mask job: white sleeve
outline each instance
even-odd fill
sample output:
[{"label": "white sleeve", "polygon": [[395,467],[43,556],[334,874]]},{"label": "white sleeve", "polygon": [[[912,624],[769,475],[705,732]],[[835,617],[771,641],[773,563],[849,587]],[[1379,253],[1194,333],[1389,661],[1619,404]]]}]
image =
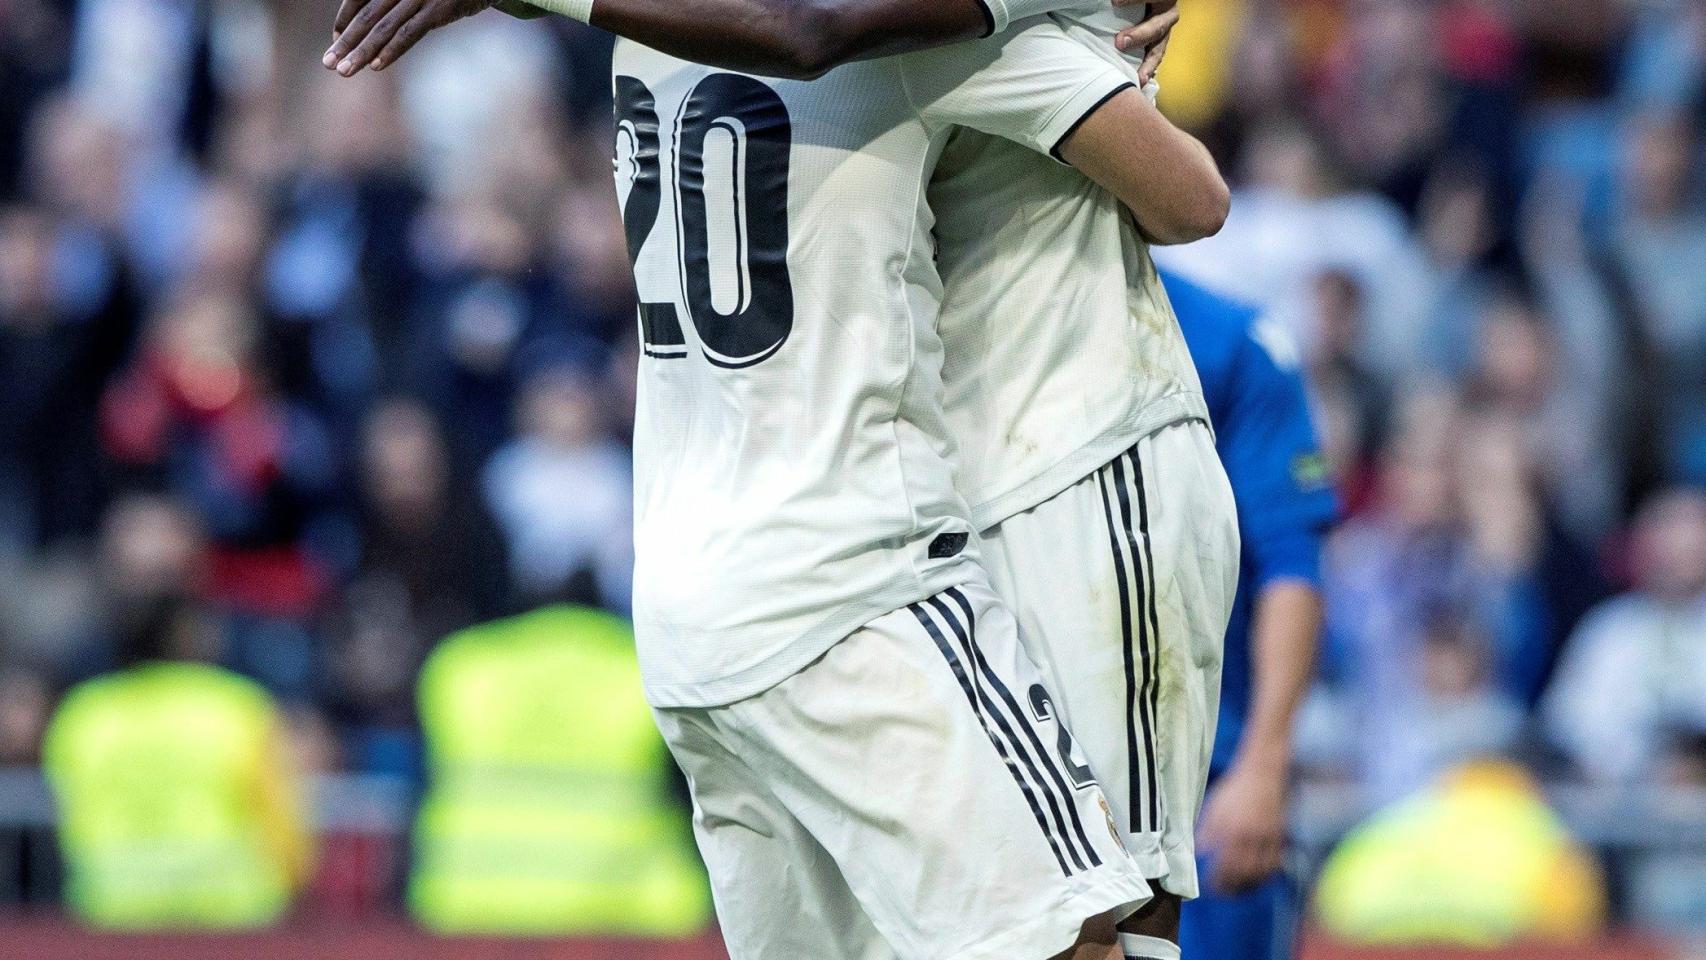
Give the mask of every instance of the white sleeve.
[{"label": "white sleeve", "polygon": [[1054,22],[1043,17],[991,38],[905,55],[900,70],[913,104],[927,124],[938,127],[963,126],[1023,144],[1058,159],[1056,148],[1079,124],[1113,96],[1134,85],[1127,74],[1068,35]]},{"label": "white sleeve", "polygon": [[1097,13],[1111,8],[1113,0],[978,0],[986,9],[992,33],[1000,33],[1007,30],[1012,24],[1029,18],[1051,13]]}]

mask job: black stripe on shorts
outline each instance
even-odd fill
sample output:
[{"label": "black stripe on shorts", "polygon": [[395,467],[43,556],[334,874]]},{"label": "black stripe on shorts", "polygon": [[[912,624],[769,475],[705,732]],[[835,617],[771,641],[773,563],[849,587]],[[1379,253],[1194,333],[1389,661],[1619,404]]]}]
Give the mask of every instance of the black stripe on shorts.
[{"label": "black stripe on shorts", "polygon": [[[1161,633],[1159,623],[1159,596],[1156,586],[1153,541],[1149,528],[1149,511],[1143,466],[1135,449],[1127,454],[1133,467],[1134,483],[1138,498],[1140,539],[1143,545],[1146,576],[1146,599],[1149,633],[1154,661],[1150,666],[1145,682],[1147,686],[1147,708],[1150,722],[1158,728],[1158,699],[1159,683],[1158,672],[1160,656]],[[1157,788],[1157,774],[1152,760],[1150,775],[1152,829],[1158,831],[1165,829],[1165,808]]]},{"label": "black stripe on shorts", "polygon": [[1139,544],[1122,456],[1098,473],[1120,600],[1123,662],[1125,674],[1129,801],[1132,833],[1151,832],[1160,829],[1154,729],[1148,692],[1153,676],[1149,611],[1150,604],[1144,590],[1143,551]]},{"label": "black stripe on shorts", "polygon": [[[1040,783],[1050,798],[1058,798],[1071,824],[1071,833],[1067,838],[1069,851],[1074,838],[1091,866],[1100,866],[1102,861],[1089,840],[1077,808],[1074,795],[1060,766],[1061,760],[1055,751],[1045,748],[1030,716],[1023,710],[1007,685],[990,665],[977,645],[975,628],[976,620],[972,605],[960,590],[952,587],[944,593],[959,607],[965,618],[962,624],[956,624],[953,614],[939,597],[928,601],[942,612],[970,649],[973,663],[1006,706],[1015,726],[1023,731],[1039,763],[1049,776],[1048,781]],[[1056,821],[1064,836],[1067,829],[1056,810]],[[1056,723],[1065,722],[1057,716]]]},{"label": "black stripe on shorts", "polygon": [[1025,779],[1002,737],[997,734],[979,707],[979,695],[959,656],[940,628],[919,604],[912,604],[908,608],[930,636],[948,663],[974,714],[1024,796],[1057,862],[1065,875],[1070,876],[1075,872],[1062,853],[1060,845],[1030,783]]}]

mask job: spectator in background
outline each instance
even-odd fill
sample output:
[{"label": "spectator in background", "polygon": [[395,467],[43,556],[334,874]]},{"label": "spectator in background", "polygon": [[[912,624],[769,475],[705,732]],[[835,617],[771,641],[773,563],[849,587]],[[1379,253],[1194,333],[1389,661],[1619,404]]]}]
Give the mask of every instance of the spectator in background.
[{"label": "spectator in background", "polygon": [[1546,732],[1591,780],[1618,783],[1650,781],[1659,775],[1663,750],[1678,732],[1706,729],[1706,495],[1697,490],[1680,490],[1658,495],[1643,508],[1632,536],[1636,589],[1605,603],[1588,615],[1572,638],[1543,707]]},{"label": "spectator in background", "polygon": [[520,435],[494,455],[483,476],[486,499],[506,535],[517,593],[529,603],[562,596],[594,600],[625,610],[631,579],[630,505],[632,486],[628,453],[609,438],[595,381],[573,368],[557,366],[533,375],[525,388],[519,417]]},{"label": "spectator in background", "polygon": [[196,595],[203,585],[201,577],[205,560],[205,540],[193,517],[181,505],[161,496],[132,494],[119,497],[108,509],[91,556],[70,549],[32,563],[14,562],[0,579],[0,671],[35,678],[51,689],[60,689],[114,668],[121,643],[163,598]]},{"label": "spectator in background", "polygon": [[301,702],[312,694],[315,645],[308,626],[327,590],[326,571],[309,543],[337,475],[337,462],[322,424],[308,411],[276,393],[257,357],[257,320],[242,302],[222,292],[186,292],[155,318],[143,349],[127,374],[110,388],[103,402],[103,435],[108,456],[125,468],[128,481],[166,488],[191,505],[209,534],[208,595],[226,613],[227,643],[225,662],[286,698]]},{"label": "spectator in background", "polygon": [[82,99],[100,111],[111,122],[127,125],[136,135],[154,140],[146,149],[174,149],[189,106],[197,46],[206,26],[193,0],[85,0],[77,5],[76,40],[73,83]]},{"label": "spectator in background", "polygon": [[[1533,543],[1538,528],[1531,519],[1510,530],[1489,527],[1498,510],[1515,507],[1532,519],[1536,510],[1521,486],[1493,495],[1482,488],[1514,482],[1511,478],[1465,472],[1459,427],[1463,410],[1449,394],[1425,393],[1412,396],[1400,407],[1399,423],[1381,463],[1378,505],[1339,532],[1328,549],[1328,670],[1348,698],[1350,741],[1343,748],[1357,755],[1365,782],[1376,798],[1392,799],[1413,790],[1432,776],[1436,748],[1419,736],[1430,710],[1425,656],[1428,627],[1447,615],[1461,619],[1458,629],[1486,639],[1495,677],[1521,674],[1523,665],[1544,657],[1544,614]],[[1488,509],[1475,506],[1480,495],[1494,498]]]},{"label": "spectator in background", "polygon": [[504,443],[514,425],[517,383],[540,358],[564,347],[552,337],[553,319],[547,315],[556,293],[548,271],[535,270],[540,249],[526,220],[488,196],[441,200],[427,209],[419,226],[418,245],[426,253],[420,266],[424,279],[416,314],[413,382],[420,384],[441,420],[453,430],[450,438],[459,470],[474,472]]},{"label": "spectator in background", "polygon": [[305,101],[308,131],[302,163],[284,171],[277,228],[265,256],[263,302],[276,323],[285,383],[297,394],[352,430],[343,439],[353,444],[361,410],[376,389],[399,390],[409,382],[410,312],[421,276],[409,242],[423,201],[421,188],[411,176],[411,142],[388,78],[372,77],[351,85],[317,81]]},{"label": "spectator in background", "polygon": [[114,270],[121,265],[141,296],[154,297],[171,287],[181,276],[191,257],[197,195],[195,174],[176,160],[158,162],[143,150],[137,131],[116,120],[98,104],[61,91],[42,104],[31,132],[30,183],[35,200],[47,204],[80,230],[89,246],[88,257],[101,253],[112,259]]},{"label": "spectator in background", "polygon": [[1430,271],[1402,209],[1380,194],[1345,187],[1322,139],[1307,126],[1291,119],[1269,119],[1260,125],[1247,144],[1242,163],[1243,169],[1225,228],[1213,238],[1183,247],[1159,248],[1154,253],[1160,266],[1194,277],[1260,307],[1294,334],[1307,353],[1312,351],[1321,332],[1310,324],[1314,280],[1330,270],[1354,277],[1361,291],[1364,308],[1359,360],[1390,384],[1417,367],[1423,340],[1423,319],[1430,292]]},{"label": "spectator in background", "polygon": [[[12,817],[0,823],[0,904],[27,904],[49,907],[58,902],[57,887],[60,876],[58,847],[50,829],[42,827],[23,817]],[[6,664],[0,651],[0,769],[22,770],[39,764],[41,744],[55,700],[52,686],[40,671]]]},{"label": "spectator in background", "polygon": [[39,748],[53,702],[50,686],[38,672],[22,669],[0,669],[0,768],[16,768],[35,764],[39,759]]},{"label": "spectator in background", "polygon": [[1479,757],[1509,755],[1519,746],[1527,720],[1524,705],[1494,684],[1492,649],[1476,623],[1443,610],[1422,627],[1421,687],[1422,699],[1418,737],[1427,753],[1424,763],[1427,770],[1442,770]]},{"label": "spectator in background", "polygon": [[1352,275],[1331,269],[1314,278],[1311,327],[1317,331],[1307,355],[1307,374],[1328,419],[1326,444],[1345,500],[1353,509],[1362,506],[1369,492],[1368,468],[1379,453],[1390,414],[1390,385],[1363,361],[1365,308],[1362,287]]},{"label": "spectator in background", "polygon": [[1430,268],[1431,297],[1422,338],[1422,360],[1428,369],[1457,381],[1474,367],[1475,323],[1500,290],[1496,276],[1490,266],[1501,237],[1500,212],[1492,170],[1469,155],[1453,155],[1438,162],[1428,176],[1418,201],[1417,231]]},{"label": "spectator in background", "polygon": [[1487,577],[1505,580],[1509,591],[1504,628],[1483,639],[1494,643],[1487,651],[1489,679],[1498,695],[1528,710],[1536,703],[1571,630],[1590,607],[1607,594],[1596,553],[1573,533],[1541,480],[1541,470],[1533,461],[1534,444],[1522,420],[1491,406],[1466,414],[1458,435],[1457,484],[1462,499],[1467,533]]},{"label": "spectator in background", "polygon": [[67,539],[89,536],[96,525],[101,498],[100,477],[89,466],[98,456],[95,413],[100,391],[127,347],[133,308],[101,242],[36,206],[0,210],[0,381],[8,386],[0,409],[0,538],[15,548],[59,546]]},{"label": "spectator in background", "polygon": [[351,766],[371,772],[415,774],[414,680],[428,650],[444,636],[504,613],[508,568],[501,537],[478,499],[454,495],[459,487],[440,428],[428,410],[413,401],[395,400],[380,404],[368,420],[362,457],[359,510],[360,556],[334,616],[331,667],[335,717],[350,733]]},{"label": "spectator in background", "polygon": [[671,787],[672,763],[641,691],[631,625],[604,611],[556,605],[457,632],[434,650],[421,673],[419,697],[431,777],[414,830],[414,867],[407,892],[411,912],[426,928],[447,935],[607,936],[685,938],[701,934],[712,921],[709,885],[691,845],[690,831]]},{"label": "spectator in background", "polygon": [[1680,111],[1644,114],[1631,122],[1624,149],[1624,195],[1612,237],[1613,255],[1638,310],[1640,332],[1656,368],[1655,384],[1667,476],[1675,482],[1706,482],[1706,269],[1706,195],[1696,171],[1701,157],[1701,143],[1692,121]]},{"label": "spectator in background", "polygon": [[1635,108],[1674,107],[1700,102],[1706,91],[1706,4],[1698,0],[1663,0],[1638,6],[1619,92],[1622,100]]},{"label": "spectator in background", "polygon": [[97,456],[95,411],[100,392],[132,347],[142,313],[124,240],[124,140],[73,100],[59,94],[40,103],[29,127],[26,180],[31,202],[0,211],[0,375],[11,385],[0,418],[0,469],[5,475],[3,534],[16,545],[53,548],[93,534],[103,493],[99,471],[87,467]]},{"label": "spectator in background", "polygon": [[1604,928],[1607,912],[1605,879],[1589,853],[1571,836],[1538,787],[1520,766],[1503,762],[1479,761],[1460,765],[1414,795],[1382,810],[1352,831],[1327,860],[1317,893],[1317,915],[1331,935],[1351,943],[1413,946],[1421,944],[1489,949],[1521,943],[1586,944]]},{"label": "spectator in background", "polygon": [[1575,535],[1591,539],[1601,536],[1613,526],[1622,490],[1618,464],[1606,436],[1602,384],[1583,381],[1555,323],[1524,297],[1508,291],[1491,302],[1477,324],[1474,362],[1466,383],[1466,408],[1510,423],[1502,438],[1514,446],[1518,461],[1534,465],[1539,482],[1557,508],[1562,520]]},{"label": "spectator in background", "polygon": [[235,178],[209,181],[200,191],[193,209],[193,241],[187,258],[183,282],[188,288],[225,291],[248,299],[258,298],[263,257],[271,232],[270,210],[257,189]]},{"label": "spectator in background", "polygon": [[1416,43],[1417,36],[1436,36],[1441,30],[1441,3],[1388,2],[1363,2],[1357,16],[1346,18],[1328,52],[1316,86],[1317,109],[1330,130],[1336,153],[1355,182],[1369,184],[1408,211],[1414,210],[1449,108],[1439,64],[1441,43]]},{"label": "spectator in background", "polygon": [[1662,777],[1664,783],[1685,789],[1706,790],[1706,724],[1699,729],[1679,732],[1668,746],[1666,752],[1667,759]]},{"label": "spectator in background", "polygon": [[[96,559],[95,590],[98,624],[102,639],[97,649],[117,655],[126,638],[134,637],[164,604],[178,597],[202,597],[207,589],[209,550],[206,532],[192,510],[182,502],[158,494],[132,493],[117,499],[106,515]],[[99,662],[96,657],[85,657],[88,673],[116,668],[117,662]]]},{"label": "spectator in background", "polygon": [[24,134],[32,118],[32,109],[44,98],[48,90],[63,80],[69,69],[70,52],[67,5],[49,0],[14,0],[0,6],[0,204],[8,203],[19,194],[29,139]]},{"label": "spectator in background", "polygon": [[135,627],[125,647],[125,669],[78,685],[57,709],[43,745],[44,765],[62,812],[61,837],[68,866],[67,903],[84,922],[108,929],[147,929],[165,926],[227,928],[261,927],[281,917],[306,877],[312,857],[300,779],[290,765],[281,716],[270,698],[257,684],[204,663],[218,647],[217,627],[196,607],[167,599]]},{"label": "spectator in background", "polygon": [[570,331],[595,339],[608,348],[633,334],[635,293],[620,210],[606,191],[582,186],[567,192],[558,205],[551,232],[556,270],[566,281],[558,314]]}]

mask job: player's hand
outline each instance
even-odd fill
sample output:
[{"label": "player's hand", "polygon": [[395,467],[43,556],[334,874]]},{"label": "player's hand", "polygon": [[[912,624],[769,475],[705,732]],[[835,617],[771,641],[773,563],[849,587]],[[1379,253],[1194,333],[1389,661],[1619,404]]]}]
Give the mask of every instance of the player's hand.
[{"label": "player's hand", "polygon": [[341,0],[334,26],[334,41],[323,57],[322,64],[344,76],[352,76],[369,66],[379,71],[393,63],[429,32],[480,12],[494,5],[495,0]]},{"label": "player's hand", "polygon": [[[1179,0],[1148,0],[1149,14],[1145,20],[1118,33],[1115,38],[1116,47],[1123,52],[1130,53],[1140,50],[1146,51],[1139,67],[1139,76],[1144,85],[1154,79],[1164,58],[1172,31],[1180,21]],[[1116,7],[1134,6],[1146,0],[1111,0]]]},{"label": "player's hand", "polygon": [[1270,769],[1234,763],[1207,797],[1199,830],[1199,845],[1212,855],[1213,865],[1209,885],[1219,893],[1238,894],[1259,887],[1282,868],[1285,846],[1287,777],[1282,765]]}]

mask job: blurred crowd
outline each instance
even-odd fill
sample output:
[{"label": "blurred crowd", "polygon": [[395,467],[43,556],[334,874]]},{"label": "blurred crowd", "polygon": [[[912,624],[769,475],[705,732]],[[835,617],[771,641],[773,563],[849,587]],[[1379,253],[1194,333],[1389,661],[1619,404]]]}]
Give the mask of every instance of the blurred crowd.
[{"label": "blurred crowd", "polygon": [[426,651],[453,630],[555,600],[627,607],[629,459],[624,445],[632,382],[632,297],[619,220],[606,171],[608,42],[598,33],[481,17],[392,78],[339,81],[306,53],[329,29],[330,8],[239,0],[0,0],[0,568],[0,764],[31,762],[46,709],[68,684],[111,667],[157,610],[190,597],[216,620],[220,662],[261,681],[289,705],[306,742],[333,768],[412,775],[417,768],[415,678]]},{"label": "blurred crowd", "polygon": [[[66,686],[111,667],[164,607],[192,599],[216,623],[218,661],[261,681],[288,705],[303,741],[328,769],[418,775],[415,674],[434,642],[460,628],[558,600],[627,609],[634,301],[608,168],[608,40],[591,28],[484,15],[432,39],[387,73],[342,81],[319,68],[331,9],[276,0],[0,0],[0,766],[33,764],[45,718]],[[1263,306],[1299,345],[1348,512],[1328,555],[1328,638],[1321,685],[1307,708],[1299,753],[1313,774],[1358,784],[1372,801],[1402,796],[1457,759],[1520,755],[1551,776],[1617,784],[1706,783],[1706,165],[1706,1],[1683,0],[1185,0],[1186,27],[1163,73],[1163,107],[1206,137],[1236,185],[1232,219],[1219,238],[1165,255],[1170,266]]]},{"label": "blurred crowd", "polygon": [[1548,776],[1627,786],[1668,782],[1706,784],[1706,329],[1706,161],[1699,132],[1706,115],[1706,2],[1558,2],[1554,0],[1298,0],[1198,5],[1219,11],[1164,72],[1164,107],[1205,132],[1236,185],[1231,221],[1216,239],[1162,255],[1167,263],[1268,307],[1271,321],[1294,336],[1314,388],[1320,426],[1349,510],[1327,556],[1328,625],[1322,683],[1305,713],[1299,752],[1321,774],[1351,779],[1375,802],[1407,795],[1453,762],[1485,755],[1523,757]]}]

